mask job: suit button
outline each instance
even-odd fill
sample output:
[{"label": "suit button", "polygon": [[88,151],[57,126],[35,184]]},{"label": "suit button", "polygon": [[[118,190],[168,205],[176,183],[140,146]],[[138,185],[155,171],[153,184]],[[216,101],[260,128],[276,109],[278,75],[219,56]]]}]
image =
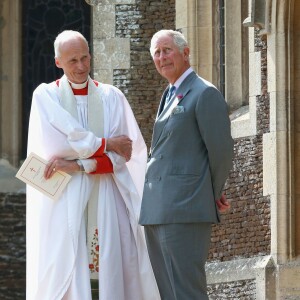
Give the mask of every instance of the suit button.
[{"label": "suit button", "polygon": [[148,181],[147,177],[145,180],[145,183],[149,182]]},{"label": "suit button", "polygon": [[162,157],[164,156],[160,154],[158,157],[160,159],[164,158]]}]

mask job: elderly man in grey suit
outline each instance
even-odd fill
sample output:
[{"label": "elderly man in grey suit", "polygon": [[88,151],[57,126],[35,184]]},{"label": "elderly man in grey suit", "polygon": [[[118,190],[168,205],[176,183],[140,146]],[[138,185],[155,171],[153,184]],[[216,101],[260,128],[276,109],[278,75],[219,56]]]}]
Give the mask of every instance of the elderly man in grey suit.
[{"label": "elderly man in grey suit", "polygon": [[162,300],[197,300],[208,299],[205,270],[205,263],[207,259],[209,249],[212,223],[218,223],[220,219],[219,212],[227,210],[230,206],[222,191],[232,165],[233,145],[226,102],[220,92],[210,83],[199,77],[192,69],[189,62],[189,49],[186,39],[181,33],[171,30],[161,30],[152,37],[150,51],[158,72],[169,81],[169,85],[162,97],[154,126],[151,148],[147,168],[140,218],[140,224],[144,225],[149,254],[161,296]]}]

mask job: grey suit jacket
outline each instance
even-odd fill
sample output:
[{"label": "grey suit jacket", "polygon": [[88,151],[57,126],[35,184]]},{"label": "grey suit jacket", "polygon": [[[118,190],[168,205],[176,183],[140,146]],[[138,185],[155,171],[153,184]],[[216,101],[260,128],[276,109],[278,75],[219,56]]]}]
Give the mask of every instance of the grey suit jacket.
[{"label": "grey suit jacket", "polygon": [[230,125],[226,103],[222,95],[213,85],[199,77],[196,73],[192,72],[182,83],[176,92],[177,98],[162,111],[165,98],[166,90],[162,98],[154,126],[151,148],[148,162],[140,218],[141,225],[157,224],[201,222],[219,222],[219,215],[215,200],[221,197],[222,191],[232,165],[233,149],[233,141],[231,136]]}]

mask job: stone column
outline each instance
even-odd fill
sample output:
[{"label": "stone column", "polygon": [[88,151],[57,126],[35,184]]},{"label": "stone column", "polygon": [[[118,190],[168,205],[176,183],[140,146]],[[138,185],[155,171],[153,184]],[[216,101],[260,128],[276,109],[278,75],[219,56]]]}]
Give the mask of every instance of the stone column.
[{"label": "stone column", "polygon": [[0,145],[1,153],[1,157],[7,160],[15,166],[18,166],[21,146],[21,127],[22,117],[21,112],[22,108],[21,89],[21,51],[22,47],[21,42],[21,21],[20,10],[21,2],[17,0],[15,1],[3,0],[0,5],[0,20],[1,56],[0,60],[1,72],[1,99],[0,112],[1,116],[0,120],[1,140]]},{"label": "stone column", "polygon": [[87,0],[85,1],[93,6],[93,19],[92,23],[93,31],[93,68],[94,78],[104,83],[113,84],[113,69],[130,69],[130,38],[117,38],[115,35],[115,4],[134,4],[136,0]]},{"label": "stone column", "polygon": [[215,22],[212,22],[217,8],[217,0],[192,0],[186,1],[176,0],[176,28],[181,30],[188,40],[190,48],[191,65],[198,74],[207,80],[213,82],[216,86],[218,83],[217,60],[216,39],[218,29]]}]

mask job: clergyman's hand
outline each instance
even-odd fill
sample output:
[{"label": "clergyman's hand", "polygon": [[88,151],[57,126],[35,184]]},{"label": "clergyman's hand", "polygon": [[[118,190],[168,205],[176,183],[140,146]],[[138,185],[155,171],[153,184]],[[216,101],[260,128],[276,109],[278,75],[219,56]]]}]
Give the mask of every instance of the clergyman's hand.
[{"label": "clergyman's hand", "polygon": [[47,179],[51,178],[54,174],[54,173],[58,171],[62,171],[70,174],[71,173],[80,171],[80,167],[79,166],[75,160],[66,160],[61,158],[53,157],[48,163],[45,168],[44,173],[44,178]]},{"label": "clergyman's hand", "polygon": [[129,161],[131,157],[132,153],[132,141],[128,136],[122,135],[120,136],[109,138],[106,141],[106,150],[108,151],[112,151],[125,158],[126,161]]},{"label": "clergyman's hand", "polygon": [[225,194],[223,193],[220,199],[216,200],[216,203],[218,208],[220,212],[224,212],[230,209],[230,204],[228,200],[226,198]]}]

